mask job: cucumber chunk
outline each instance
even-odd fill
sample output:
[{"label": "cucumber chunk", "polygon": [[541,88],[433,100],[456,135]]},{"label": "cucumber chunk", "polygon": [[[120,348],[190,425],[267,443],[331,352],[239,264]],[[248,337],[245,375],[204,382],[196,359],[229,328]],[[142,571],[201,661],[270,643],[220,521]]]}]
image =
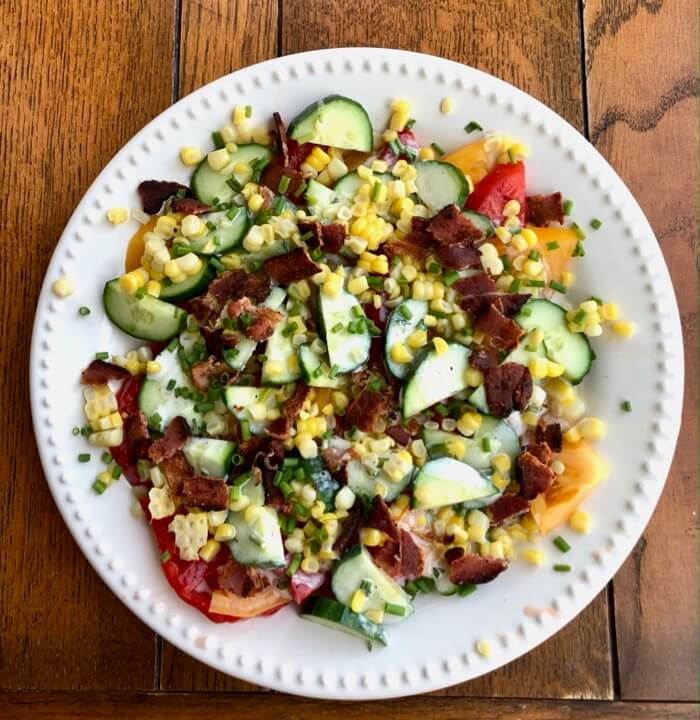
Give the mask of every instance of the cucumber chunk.
[{"label": "cucumber chunk", "polygon": [[340,488],[340,485],[330,473],[323,462],[320,458],[302,459],[302,466],[309,480],[316,491],[318,499],[322,501],[329,512],[335,507],[334,502],[336,494]]},{"label": "cucumber chunk", "polygon": [[196,474],[225,478],[228,474],[236,447],[234,443],[229,441],[209,438],[201,438],[193,437],[188,440],[183,448],[183,452]]},{"label": "cucumber chunk", "polygon": [[466,502],[479,501],[486,505],[491,498],[493,502],[502,494],[490,480],[482,475],[470,465],[452,458],[444,457],[426,463],[418,472],[415,478],[413,488],[413,497],[414,507],[421,509],[433,509]]},{"label": "cucumber chunk", "polygon": [[286,314],[276,325],[272,335],[268,338],[265,349],[265,360],[262,365],[262,373],[261,380],[264,385],[280,385],[294,382],[303,376],[298,364],[290,361],[297,360],[296,349],[293,343],[293,336],[284,334],[290,317]]},{"label": "cucumber chunk", "polygon": [[208,224],[214,225],[216,229],[210,230],[200,238],[190,239],[190,247],[193,252],[203,255],[212,255],[225,253],[240,245],[249,228],[249,217],[246,209],[242,207],[235,207],[228,211],[209,213],[202,216],[202,220]]},{"label": "cucumber chunk", "polygon": [[227,181],[233,177],[242,187],[250,176],[249,172],[245,176],[233,174],[233,166],[239,162],[244,163],[252,167],[254,165],[258,172],[268,164],[272,157],[271,149],[258,144],[252,143],[238,146],[236,152],[229,154],[228,162],[222,172],[213,170],[209,165],[206,156],[193,172],[190,183],[192,191],[196,198],[202,202],[211,205],[228,202],[238,193]]},{"label": "cucumber chunk", "polygon": [[278,407],[276,392],[270,388],[258,388],[250,386],[229,386],[224,393],[224,402],[233,415],[240,421],[244,420],[248,421],[251,434],[261,434],[267,424],[267,420],[254,420],[250,413],[250,406],[257,403],[262,403],[269,409]]},{"label": "cucumber chunk", "polygon": [[164,341],[168,340],[181,331],[186,321],[186,314],[184,310],[147,294],[140,298],[135,295],[128,294],[120,287],[118,278],[106,283],[103,293],[103,306],[108,317],[119,329],[135,338],[152,341]]},{"label": "cucumber chunk", "polygon": [[301,143],[311,143],[343,149],[370,152],[373,148],[373,129],[367,112],[359,103],[349,98],[337,95],[331,95],[309,106],[293,119],[288,128],[289,137]]},{"label": "cucumber chunk", "polygon": [[489,218],[484,214],[469,210],[463,210],[462,214],[468,219],[488,237],[495,233],[495,229],[493,224]]},{"label": "cucumber chunk", "polygon": [[399,304],[392,312],[387,322],[385,334],[385,361],[388,369],[397,379],[403,379],[410,373],[412,365],[408,363],[396,363],[391,357],[391,348],[397,343],[405,343],[410,335],[416,330],[420,328],[424,329],[423,319],[428,312],[428,302],[421,300],[408,299]]},{"label": "cucumber chunk", "polygon": [[320,292],[318,298],[321,323],[327,348],[331,369],[335,368],[337,373],[345,373],[353,371],[365,363],[369,357],[371,338],[367,328],[363,325],[362,332],[356,333],[349,332],[349,324],[364,317],[364,312],[359,302],[355,296],[345,290],[341,289],[337,296],[333,298],[327,296],[324,292]]},{"label": "cucumber chunk", "polygon": [[368,551],[362,545],[357,545],[352,548],[340,559],[333,573],[331,584],[332,591],[338,601],[349,607],[353,596],[363,582],[368,580],[372,587],[372,592],[368,594],[365,610],[382,610],[387,602],[404,608],[404,616],[398,615],[384,614],[384,623],[395,623],[403,620],[413,613],[413,607],[410,598],[400,585],[379,567],[375,565]]},{"label": "cucumber chunk", "polygon": [[202,261],[202,269],[194,275],[188,277],[183,281],[179,283],[172,283],[168,285],[163,284],[159,297],[160,300],[166,301],[174,303],[184,301],[202,294],[207,288],[216,273],[214,268],[205,257]]},{"label": "cucumber chunk", "polygon": [[341,200],[340,196],[332,189],[326,186],[314,179],[310,179],[307,184],[307,188],[304,194],[304,199],[311,213],[316,216],[322,218],[327,210],[333,205],[339,203]]},{"label": "cucumber chunk", "polygon": [[343,383],[343,379],[339,374],[332,378],[330,375],[330,368],[326,359],[314,352],[307,344],[299,348],[298,355],[298,361],[305,383],[310,387],[316,387],[339,388]]},{"label": "cucumber chunk", "polygon": [[563,377],[573,384],[578,384],[591,369],[594,356],[590,343],[584,334],[571,332],[568,328],[565,309],[557,304],[545,299],[533,299],[526,303],[515,318],[516,322],[527,332],[537,328],[543,330],[545,353],[550,360],[564,366]]},{"label": "cucumber chunk", "polygon": [[422,202],[434,213],[449,205],[456,205],[459,209],[463,206],[469,193],[469,185],[462,171],[448,163],[432,160],[415,162],[415,167],[417,174],[415,182],[417,193]]},{"label": "cucumber chunk", "polygon": [[[366,182],[358,174],[356,170],[350,172],[339,179],[335,184],[333,189],[337,195],[348,201],[354,200],[358,190]],[[382,173],[380,174],[375,174],[373,182],[380,181],[386,184],[396,179],[391,173]]]},{"label": "cucumber chunk", "polygon": [[353,612],[346,606],[332,599],[323,597],[313,597],[305,605],[301,613],[302,618],[332,629],[338,630],[368,642],[371,646],[377,644],[387,646],[386,634],[382,627],[368,620],[365,616]]},{"label": "cucumber chunk", "polygon": [[411,471],[398,482],[393,481],[381,468],[374,474],[359,460],[350,460],[346,467],[347,483],[354,493],[370,501],[377,493],[377,484],[383,485],[384,490],[383,497],[385,501],[392,502],[409,484],[413,473]]},{"label": "cucumber chunk", "polygon": [[408,418],[416,414],[438,402],[459,392],[467,387],[465,376],[468,368],[469,349],[457,343],[448,343],[448,349],[440,355],[433,349],[428,349],[417,361],[403,388],[402,409],[403,417]]}]

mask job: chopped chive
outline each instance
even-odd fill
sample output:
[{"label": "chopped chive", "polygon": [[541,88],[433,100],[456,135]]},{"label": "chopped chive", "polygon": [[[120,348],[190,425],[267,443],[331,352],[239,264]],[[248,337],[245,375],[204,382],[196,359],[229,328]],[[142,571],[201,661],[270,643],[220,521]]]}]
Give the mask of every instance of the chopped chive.
[{"label": "chopped chive", "polygon": [[555,572],[570,572],[571,570],[571,566],[567,564],[554,564],[553,568]]},{"label": "chopped chive", "polygon": [[434,142],[432,144],[431,142],[431,147],[438,155],[443,156],[445,155],[445,150],[438,144]]},{"label": "chopped chive", "polygon": [[406,607],[393,603],[386,603],[384,607],[385,613],[392,615],[403,617],[406,613]]},{"label": "chopped chive", "polygon": [[626,400],[621,403],[621,409],[625,412],[631,412],[632,410],[632,406],[630,400]]},{"label": "chopped chive", "polygon": [[90,461],[91,457],[92,456],[88,453],[80,453],[77,457],[78,461],[82,463],[86,463]]},{"label": "chopped chive", "polygon": [[302,182],[293,194],[295,197],[299,197],[304,193],[308,186],[307,182]]},{"label": "chopped chive", "polygon": [[112,455],[108,452],[104,452],[101,457],[101,461],[105,464],[109,464],[113,459]]},{"label": "chopped chive", "polygon": [[416,122],[416,118],[409,118],[406,122],[404,126],[405,129],[410,129],[414,126]]},{"label": "chopped chive", "polygon": [[528,258],[531,260],[536,261],[540,259],[540,254],[537,250],[533,250],[529,253]]},{"label": "chopped chive", "polygon": [[470,121],[464,128],[466,133],[471,133],[475,131],[482,131],[483,129],[479,122],[474,121]]},{"label": "chopped chive", "polygon": [[508,148],[507,152],[509,159],[510,163],[513,164],[517,161],[516,160],[514,152],[512,148]]},{"label": "chopped chive", "polygon": [[595,230],[597,230],[602,226],[602,222],[601,220],[597,218],[593,218],[589,223],[591,228]]},{"label": "chopped chive", "polygon": [[443,276],[443,281],[446,286],[450,286],[455,283],[458,278],[459,280],[459,274],[456,270],[450,269],[445,272]]},{"label": "chopped chive", "polygon": [[286,325],[286,326],[282,331],[282,335],[285,337],[289,337],[295,333],[298,328],[298,324],[296,321],[292,321]]},{"label": "chopped chive", "polygon": [[403,304],[399,306],[398,311],[401,316],[406,320],[410,320],[413,316],[412,312],[408,309],[408,307]]},{"label": "chopped chive", "polygon": [[179,199],[183,199],[187,194],[187,189],[185,188],[181,188],[179,189],[178,189],[175,195],[175,197]]},{"label": "chopped chive", "polygon": [[79,308],[78,313],[81,316],[85,316],[89,315],[91,311],[90,310],[87,306],[83,306]]},{"label": "chopped chive", "polygon": [[511,270],[512,268],[512,264],[511,260],[509,256],[504,254],[504,255],[499,256],[503,264],[504,270]]},{"label": "chopped chive", "polygon": [[310,230],[308,231],[302,235],[300,239],[305,242],[310,239],[314,237],[314,232]]},{"label": "chopped chive", "polygon": [[356,318],[362,318],[364,317],[364,313],[360,305],[354,305],[351,311],[352,315]]},{"label": "chopped chive", "polygon": [[432,592],[435,588],[434,578],[422,577],[415,581],[415,583],[420,590],[425,593]]},{"label": "chopped chive", "polygon": [[231,460],[231,464],[234,466],[238,466],[242,464],[243,464],[244,460],[243,456],[240,456],[242,455],[236,453],[236,454],[232,455]]},{"label": "chopped chive", "polygon": [[323,251],[320,247],[313,249],[310,255],[313,260],[318,260],[322,259],[323,255]]},{"label": "chopped chive", "polygon": [[216,225],[215,223],[211,221],[207,221],[206,224],[207,229],[212,232],[216,230]]},{"label": "chopped chive", "polygon": [[241,492],[241,488],[235,485],[229,488],[229,501],[233,502],[237,501],[240,497]]},{"label": "chopped chive", "polygon": [[372,378],[367,384],[367,388],[372,391],[376,392],[380,390],[383,386],[382,380],[379,378]]},{"label": "chopped chive", "polygon": [[85,437],[89,435],[92,429],[88,426],[83,426],[80,430],[80,434]]},{"label": "chopped chive", "polygon": [[194,409],[197,412],[202,413],[206,413],[214,409],[214,402],[203,402],[201,403],[195,404]]},{"label": "chopped chive", "polygon": [[339,322],[332,326],[331,331],[332,333],[336,333],[340,332],[344,329],[344,325],[340,322]]},{"label": "chopped chive", "polygon": [[524,317],[528,317],[531,315],[532,309],[531,307],[525,307],[521,308],[520,314],[524,316]]},{"label": "chopped chive", "polygon": [[160,430],[162,419],[158,413],[155,413],[150,416],[149,420],[149,424],[154,428]]},{"label": "chopped chive", "polygon": [[171,352],[177,347],[178,343],[178,338],[174,337],[168,344],[166,349]]},{"label": "chopped chive", "polygon": [[402,144],[395,139],[387,143],[389,148],[394,155],[400,156],[402,152]]},{"label": "chopped chive", "polygon": [[508,291],[512,293],[516,293],[520,291],[521,285],[521,280],[520,280],[516,278],[511,283],[508,289]]},{"label": "chopped chive", "polygon": [[250,118],[252,115],[252,106],[250,105],[246,105],[245,108],[245,114],[246,118]]},{"label": "chopped chive", "polygon": [[440,274],[442,270],[441,266],[437,263],[436,262],[432,262],[428,265],[427,269],[429,273],[436,275]]},{"label": "chopped chive", "polygon": [[98,360],[105,360],[109,358],[109,353],[107,352],[99,352],[95,354],[95,358]]},{"label": "chopped chive", "polygon": [[166,388],[168,391],[172,391],[174,389],[176,385],[176,379],[172,379],[167,383]]},{"label": "chopped chive", "polygon": [[246,419],[240,421],[241,436],[243,440],[250,440],[251,434],[249,423],[250,422]]},{"label": "chopped chive", "polygon": [[485,452],[490,452],[491,450],[491,443],[490,438],[486,437],[483,437],[481,441],[482,449]]},{"label": "chopped chive", "polygon": [[233,176],[232,176],[226,180],[227,185],[235,192],[240,192],[242,188],[240,182]]},{"label": "chopped chive", "polygon": [[563,553],[570,552],[571,548],[570,544],[561,536],[558,536],[553,539],[553,544]]},{"label": "chopped chive", "polygon": [[372,276],[366,276],[367,282],[370,288],[375,290],[379,290],[383,289],[384,280],[380,277]]},{"label": "chopped chive", "polygon": [[268,361],[268,359],[269,359],[267,355],[263,353],[257,355],[257,358],[258,362],[262,364]]},{"label": "chopped chive", "polygon": [[418,588],[415,582],[411,580],[405,583],[404,589],[409,595],[414,596],[418,593]]},{"label": "chopped chive", "polygon": [[335,378],[338,374],[340,370],[340,369],[335,363],[331,368],[329,372],[329,377],[331,378]]},{"label": "chopped chive", "polygon": [[472,594],[477,590],[477,586],[474,584],[467,584],[459,587],[457,594],[461,597],[465,597]]},{"label": "chopped chive", "polygon": [[580,240],[578,240],[574,249],[574,251],[572,255],[575,257],[584,257],[585,255],[585,250],[583,244]]},{"label": "chopped chive", "polygon": [[301,467],[297,467],[294,471],[294,475],[295,479],[303,483],[306,479],[306,475],[304,469]]},{"label": "chopped chive", "polygon": [[260,270],[262,266],[262,261],[250,261],[248,265],[250,273],[254,273]]},{"label": "chopped chive", "polygon": [[565,199],[562,204],[563,214],[566,216],[570,215],[573,209],[574,204],[573,200],[569,199]]},{"label": "chopped chive", "polygon": [[287,175],[283,175],[280,180],[278,186],[278,192],[283,195],[287,190],[290,183],[290,179]]},{"label": "chopped chive", "polygon": [[285,498],[287,498],[293,493],[293,489],[289,483],[285,480],[280,482],[279,488]]},{"label": "chopped chive", "polygon": [[570,225],[570,226],[579,241],[585,240],[586,238],[585,232],[582,229],[577,223],[573,222]]},{"label": "chopped chive", "polygon": [[213,143],[216,149],[221,149],[225,147],[225,143],[219,131],[214,131],[211,136]]},{"label": "chopped chive", "polygon": [[306,507],[300,503],[295,503],[293,507],[294,513],[301,518],[304,519],[308,517],[308,511]]},{"label": "chopped chive", "polygon": [[373,337],[378,337],[382,334],[381,331],[371,319],[365,318],[364,323],[367,330]]},{"label": "chopped chive", "polygon": [[226,216],[229,220],[233,220],[238,214],[241,210],[241,208],[235,207],[233,207],[226,212]]},{"label": "chopped chive", "polygon": [[577,324],[581,324],[581,322],[585,320],[586,316],[586,311],[582,309],[581,309],[574,315],[573,322]]},{"label": "chopped chive", "polygon": [[95,480],[92,485],[92,489],[99,495],[103,494],[107,487],[103,482],[99,480]]},{"label": "chopped chive", "polygon": [[170,560],[171,556],[170,552],[166,550],[160,555],[160,559],[162,563],[168,562]]},{"label": "chopped chive", "polygon": [[558,242],[556,241],[552,241],[546,244],[546,248],[549,250],[554,250],[559,248],[560,246]]},{"label": "chopped chive", "polygon": [[377,181],[373,184],[370,196],[370,200],[373,202],[377,201],[381,192],[382,183]]},{"label": "chopped chive", "polygon": [[72,433],[75,437],[76,436],[80,434],[80,427],[76,426],[72,428]]},{"label": "chopped chive", "polygon": [[526,286],[531,287],[545,287],[547,283],[543,280],[538,280],[528,279],[526,282]]},{"label": "chopped chive", "polygon": [[447,417],[449,414],[449,410],[447,406],[442,403],[438,403],[435,407],[435,411],[440,415],[443,417]]},{"label": "chopped chive", "polygon": [[563,284],[557,281],[553,280],[550,283],[550,287],[554,290],[563,294],[567,292],[567,287]]}]

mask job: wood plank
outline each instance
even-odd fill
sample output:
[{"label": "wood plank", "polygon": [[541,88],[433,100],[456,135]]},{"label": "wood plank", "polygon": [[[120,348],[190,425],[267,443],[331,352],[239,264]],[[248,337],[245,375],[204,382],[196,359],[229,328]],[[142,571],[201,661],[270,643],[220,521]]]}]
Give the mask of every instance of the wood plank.
[{"label": "wood plank", "polygon": [[200,715],[204,707],[209,718],[219,713],[240,718],[299,720],[336,720],[340,717],[351,717],[355,720],[373,720],[378,717],[388,720],[420,720],[428,715],[447,720],[481,720],[486,717],[509,720],[696,720],[699,706],[692,704],[633,703],[590,701],[538,701],[475,699],[465,703],[463,699],[453,698],[421,697],[381,702],[339,703],[313,701],[281,695],[206,693],[186,694],[164,693],[34,693],[0,693],[0,715],[7,720],[24,720],[40,717],[44,720],[121,720],[125,717],[135,720],[175,720]]},{"label": "wood plank", "polygon": [[[235,70],[276,56],[278,0],[183,0],[181,11],[178,96],[182,97],[206,83]],[[167,642],[163,642],[160,673],[160,687],[172,690],[253,690],[254,686],[213,670],[181,652]]]},{"label": "wood plank", "polygon": [[696,267],[698,226],[697,197],[698,108],[697,41],[698,4],[693,0],[659,3],[617,3],[604,0],[588,0],[585,15],[591,138],[631,188],[655,229],[672,276],[681,313],[685,343],[686,374],[683,425],[667,487],[646,534],[613,582],[621,697],[632,699],[696,699],[698,671],[698,516],[698,421],[697,417],[698,371],[698,288]]},{"label": "wood plank", "polygon": [[[520,0],[506,4],[493,0],[476,3],[460,0],[448,2],[418,0],[388,4],[364,0],[330,5],[323,0],[287,0],[283,4],[282,47],[284,54],[313,49],[319,46],[318,38],[323,38],[323,47],[377,45],[377,38],[390,38],[392,45],[442,56],[482,69],[514,84],[540,99],[581,129],[583,120],[577,20],[574,3]],[[564,630],[532,653],[491,675],[440,692],[446,694],[539,697],[568,697],[611,698],[613,693],[607,599],[603,592],[587,610]],[[578,657],[586,657],[585,672],[571,673],[565,660],[573,652]]]},{"label": "wood plank", "polygon": [[127,139],[170,103],[175,0],[65,0],[59,3],[30,0],[21,3],[1,2],[0,65],[3,74],[0,122],[0,185],[3,189],[3,222],[0,228],[0,262],[7,271],[0,273],[0,297],[5,312],[3,341],[0,347],[0,390],[3,432],[0,436],[0,524],[0,560],[4,581],[0,583],[0,688],[65,688],[148,689],[153,686],[154,636],[118,600],[91,569],[70,536],[48,492],[34,444],[28,400],[28,357],[35,298],[58,235],[93,178]]}]

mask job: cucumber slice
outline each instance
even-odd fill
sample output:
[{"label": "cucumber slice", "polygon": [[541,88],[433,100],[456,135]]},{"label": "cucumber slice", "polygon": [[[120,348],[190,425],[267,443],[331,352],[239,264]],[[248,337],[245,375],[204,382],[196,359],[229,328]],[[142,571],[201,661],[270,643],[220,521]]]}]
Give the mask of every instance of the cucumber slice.
[{"label": "cucumber slice", "polygon": [[216,274],[216,271],[206,258],[202,258],[202,269],[194,275],[188,277],[183,281],[179,283],[173,283],[169,285],[163,285],[159,297],[160,300],[175,303],[187,300],[202,294],[207,288],[209,284]]},{"label": "cucumber slice", "polygon": [[232,386],[227,388],[224,394],[224,402],[233,415],[239,420],[247,420],[252,434],[261,434],[267,424],[267,420],[254,420],[251,416],[249,410],[250,406],[256,403],[264,403],[268,410],[277,407],[277,399],[276,392],[269,388],[258,388],[250,386]]},{"label": "cucumber slice", "polygon": [[236,536],[228,545],[235,560],[242,564],[265,568],[272,567],[279,567],[285,565],[285,558],[283,542],[276,511],[272,508],[264,505],[264,491],[261,484],[255,484],[252,477],[241,486],[242,492],[248,496],[252,505],[257,507],[255,519],[246,519],[248,509],[229,513],[227,521],[236,528]]},{"label": "cucumber slice", "polygon": [[449,205],[456,205],[459,209],[463,206],[469,193],[469,186],[463,172],[451,164],[439,161],[416,161],[415,166],[417,174],[415,182],[417,193],[422,202],[434,213]]},{"label": "cucumber slice", "polygon": [[[241,333],[237,333],[238,340],[234,348],[225,348],[222,353],[223,358],[228,365],[235,370],[242,370],[246,365],[252,356],[256,348],[258,343],[245,336]],[[281,287],[273,287],[269,295],[262,304],[263,307],[267,307],[274,310],[278,310],[282,305],[286,297],[286,293]]]},{"label": "cucumber slice", "polygon": [[329,512],[335,507],[334,502],[336,493],[340,489],[340,485],[330,473],[323,462],[320,458],[302,459],[302,466],[309,480],[314,487],[316,491],[318,499],[322,501]]},{"label": "cucumber slice", "polygon": [[207,438],[197,438],[193,437],[188,440],[183,448],[183,452],[196,474],[225,478],[230,470],[231,460],[235,452],[236,445],[230,441]]},{"label": "cucumber slice", "polygon": [[480,501],[487,505],[487,500],[491,498],[495,501],[501,493],[490,480],[482,475],[475,469],[469,465],[452,458],[445,457],[430,461],[420,468],[415,478],[413,486],[413,497],[414,507],[421,509],[433,509],[456,504],[473,501]]},{"label": "cucumber slice", "polygon": [[368,330],[364,327],[362,333],[350,333],[348,329],[349,324],[365,316],[360,304],[355,296],[342,288],[336,297],[330,298],[324,292],[319,292],[319,311],[322,329],[327,347],[331,368],[335,367],[338,373],[345,373],[353,371],[365,363],[369,357],[371,340]]},{"label": "cucumber slice", "polygon": [[442,571],[435,579],[435,589],[440,595],[447,596],[451,596],[457,593],[459,586],[453,583],[450,579],[447,571]]},{"label": "cucumber slice", "polygon": [[334,377],[330,377],[330,368],[326,359],[314,352],[307,344],[299,348],[298,355],[298,360],[300,369],[305,382],[310,387],[315,387],[338,388],[343,384],[343,378],[338,375]]},{"label": "cucumber slice", "polygon": [[152,341],[164,341],[168,340],[181,331],[186,321],[186,314],[184,310],[147,294],[140,298],[135,295],[128,294],[120,287],[118,278],[106,283],[103,293],[103,304],[105,312],[109,318],[119,329],[135,338]]},{"label": "cucumber slice", "polygon": [[[333,189],[335,193],[344,199],[350,201],[354,200],[358,190],[365,181],[359,177],[357,171],[351,171],[336,182]],[[374,181],[380,181],[386,184],[396,179],[389,173],[374,174]]]},{"label": "cucumber slice", "polygon": [[313,179],[308,180],[307,188],[304,194],[304,199],[308,207],[312,214],[318,217],[323,217],[326,210],[341,200],[340,196],[332,189]]},{"label": "cucumber slice", "polygon": [[300,616],[305,619],[332,629],[338,630],[368,642],[372,646],[376,644],[387,646],[386,634],[382,627],[368,620],[365,616],[353,612],[346,606],[332,599],[323,597],[313,597],[306,603]]},{"label": "cucumber slice", "polygon": [[549,359],[564,366],[563,377],[573,384],[578,384],[591,369],[594,355],[588,338],[582,333],[574,333],[569,330],[564,307],[545,299],[533,299],[526,303],[515,318],[516,322],[527,332],[539,327],[544,333],[544,345],[546,354]]},{"label": "cucumber slice", "polygon": [[229,211],[210,213],[202,216],[202,220],[208,224],[211,223],[217,227],[213,230],[209,230],[204,236],[190,240],[190,246],[193,252],[202,255],[213,255],[225,253],[240,245],[249,228],[249,217],[246,209],[242,207],[233,207]]},{"label": "cucumber slice", "polygon": [[[518,436],[514,429],[506,422],[490,416],[482,416],[481,425],[471,438],[467,438],[459,434],[438,430],[422,429],[422,437],[429,455],[433,459],[448,455],[447,444],[456,441],[461,442],[465,447],[464,455],[459,460],[470,465],[480,471],[491,470],[491,459],[494,455],[503,453],[509,456],[513,467],[521,448]],[[489,450],[484,449],[484,439],[488,440]]]},{"label": "cucumber slice", "polygon": [[232,167],[235,163],[241,162],[251,166],[254,164],[258,171],[265,167],[273,157],[269,148],[255,143],[238,145],[236,152],[229,154],[229,158],[223,173],[212,169],[209,165],[206,156],[193,172],[190,184],[193,193],[198,200],[210,205],[228,202],[237,194],[227,181],[233,177],[242,185],[250,178],[233,174]]},{"label": "cucumber slice", "polygon": [[[191,429],[194,433],[197,427],[204,424],[201,413],[195,411],[195,401],[187,398],[175,396],[174,388],[188,388],[191,392],[195,391],[187,374],[183,371],[176,349],[171,350],[166,348],[155,359],[161,367],[158,373],[149,375],[144,381],[139,391],[138,400],[139,409],[143,411],[152,429],[163,431],[174,417],[181,416],[186,420]],[[166,388],[174,379],[175,383],[172,391]]]},{"label": "cucumber slice", "polygon": [[381,484],[385,490],[383,497],[386,502],[392,502],[409,484],[413,473],[410,472],[398,482],[393,481],[386,473],[381,470],[372,475],[368,468],[359,460],[352,460],[346,465],[347,483],[354,493],[370,501],[377,493],[377,484]]},{"label": "cucumber slice", "polygon": [[278,322],[272,334],[267,341],[265,351],[265,360],[262,365],[262,373],[261,380],[264,385],[280,385],[294,382],[302,377],[302,373],[298,362],[289,362],[297,360],[296,348],[293,343],[293,336],[283,334],[288,323],[288,317],[285,313],[284,318]]},{"label": "cucumber slice", "polygon": [[370,152],[373,148],[373,129],[367,112],[359,103],[349,98],[337,95],[331,95],[309,106],[293,119],[288,128],[288,136],[301,143],[311,143],[343,149]]},{"label": "cucumber slice", "polygon": [[462,214],[468,219],[488,237],[495,233],[495,229],[493,224],[489,218],[484,214],[469,210],[463,210]]},{"label": "cucumber slice", "polygon": [[331,584],[332,591],[338,601],[349,607],[353,596],[365,579],[373,584],[372,592],[368,595],[365,610],[384,609],[385,603],[391,603],[404,608],[404,616],[385,614],[384,623],[395,623],[405,619],[413,613],[413,608],[410,597],[404,591],[401,586],[380,568],[376,566],[367,550],[362,545],[357,545],[352,548],[340,559],[333,573]]},{"label": "cucumber slice", "polygon": [[393,311],[388,320],[385,333],[385,361],[388,369],[397,379],[404,379],[411,369],[411,364],[400,364],[391,359],[391,348],[397,343],[405,343],[408,337],[417,329],[423,326],[423,319],[428,312],[428,302],[420,300],[408,299],[399,304]]},{"label": "cucumber slice", "polygon": [[253,270],[252,265],[257,265],[259,270],[259,265],[265,260],[272,257],[288,253],[291,249],[289,242],[285,240],[277,240],[269,245],[265,246],[256,252],[250,253],[246,251],[241,252],[236,251],[240,258],[245,268],[252,272]]},{"label": "cucumber slice", "polygon": [[481,413],[485,415],[490,415],[491,413],[487,400],[485,391],[485,387],[482,383],[468,398],[468,402]]},{"label": "cucumber slice", "polygon": [[469,349],[457,343],[448,343],[448,349],[440,355],[433,349],[426,350],[422,356],[417,359],[412,372],[408,377],[403,389],[402,408],[403,417],[408,418],[431,406],[441,400],[451,396],[467,387],[465,376],[468,368]]}]

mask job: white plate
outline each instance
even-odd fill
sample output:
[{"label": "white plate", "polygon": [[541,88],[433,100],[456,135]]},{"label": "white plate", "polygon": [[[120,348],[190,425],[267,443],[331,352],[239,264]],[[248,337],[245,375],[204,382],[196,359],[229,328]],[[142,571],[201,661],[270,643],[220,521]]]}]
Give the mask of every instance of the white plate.
[{"label": "white plate", "polygon": [[[664,485],[678,433],[683,385],[682,340],[678,313],[671,282],[654,234],[637,203],[610,166],[583,137],[555,113],[514,87],[476,70],[432,56],[391,50],[354,48],[326,50],[284,57],[241,70],[206,86],[169,108],[136,135],[112,160],[89,189],[67,225],[51,261],[38,302],[31,353],[31,393],[35,433],[51,492],[68,526],[90,563],[122,601],[157,633],[197,659],[244,680],[291,693],[324,698],[369,699],[421,693],[467,680],[495,669],[533,648],[565,625],[591,601],[621,565],[645,527]],[[86,448],[70,429],[83,423],[79,373],[98,350],[121,351],[135,344],[106,320],[99,303],[104,282],[121,272],[126,242],[135,229],[133,222],[114,228],[105,221],[105,210],[113,206],[137,207],[136,185],[146,178],[187,180],[188,174],[177,158],[181,145],[210,146],[210,133],[228,121],[233,104],[250,104],[261,123],[278,109],[287,121],[313,100],[335,92],[356,98],[367,108],[377,129],[385,125],[390,99],[403,96],[413,102],[417,135],[451,149],[469,140],[462,128],[470,120],[513,134],[532,146],[527,165],[529,191],[558,191],[575,200],[574,216],[584,226],[593,216],[602,219],[602,229],[588,234],[585,260],[576,262],[575,301],[594,295],[617,301],[639,330],[628,342],[611,336],[594,342],[598,359],[585,383],[589,413],[606,419],[610,433],[599,446],[611,464],[611,475],[585,503],[595,519],[590,535],[571,537],[570,574],[553,573],[548,566],[562,559],[546,540],[547,566],[538,569],[516,561],[506,574],[468,598],[419,597],[415,616],[389,631],[390,647],[369,653],[360,641],[303,621],[289,607],[271,617],[224,625],[213,624],[173,593],[160,570],[158,553],[146,523],[130,516],[131,495],[124,481],[98,497],[90,488],[99,463],[79,464],[75,456]],[[62,273],[76,280],[76,294],[60,301],[51,294],[50,284]],[[488,639],[493,652],[487,659],[474,652],[476,640]],[[442,116],[439,103],[447,94],[455,99],[455,113]],[[633,412],[621,413],[620,401],[631,400]],[[93,309],[85,319],[76,314],[82,304]]]}]

